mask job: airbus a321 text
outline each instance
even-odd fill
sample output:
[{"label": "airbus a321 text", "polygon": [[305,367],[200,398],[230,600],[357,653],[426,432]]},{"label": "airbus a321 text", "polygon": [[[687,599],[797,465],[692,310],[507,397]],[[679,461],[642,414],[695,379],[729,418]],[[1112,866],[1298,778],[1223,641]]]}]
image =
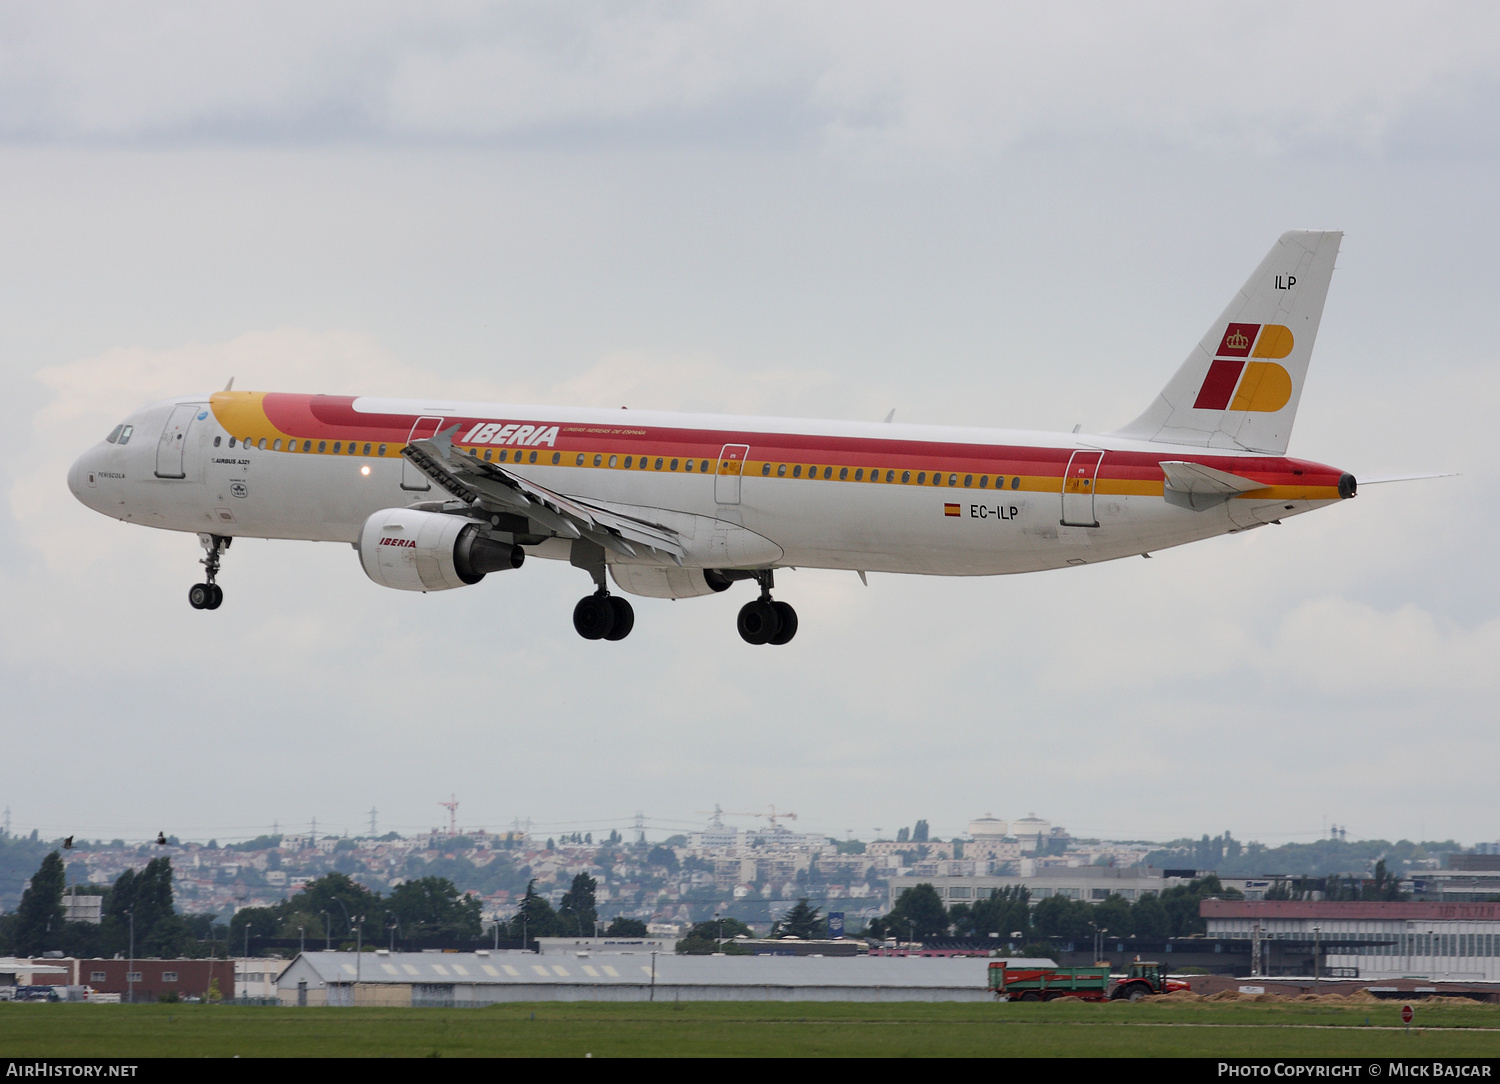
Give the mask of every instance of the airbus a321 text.
[{"label": "airbus a321 text", "polygon": [[789,567],[964,576],[1029,572],[1123,558],[1272,523],[1356,496],[1356,478],[1337,467],[1291,458],[1286,451],[1342,234],[1298,230],[1282,236],[1142,416],[1115,432],[1058,434],[968,428],[234,391],[180,397],[137,410],[73,465],[68,484],[85,506],[127,522],[197,534],[205,550],[206,581],[190,589],[191,606],[212,611],[224,598],[216,576],[234,537],[350,542],[368,578],[385,587],[421,592],[474,586],[489,574],[519,569],[528,556],[560,559],[588,573],[596,589],[574,608],[574,626],[585,639],[622,640],[634,627],[633,607],[609,587],[653,598],[682,598],[724,591],[736,580],[755,581],[759,594],[738,612],[738,632],[751,644],[786,644],[798,629],[794,608],[772,597],[775,569]]}]

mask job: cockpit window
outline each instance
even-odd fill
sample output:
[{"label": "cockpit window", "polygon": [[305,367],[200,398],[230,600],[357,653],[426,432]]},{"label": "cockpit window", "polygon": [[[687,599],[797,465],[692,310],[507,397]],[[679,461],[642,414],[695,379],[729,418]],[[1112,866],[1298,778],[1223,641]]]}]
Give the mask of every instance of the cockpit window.
[{"label": "cockpit window", "polygon": [[124,428],[123,424],[115,427],[105,439],[110,443],[116,443]]}]

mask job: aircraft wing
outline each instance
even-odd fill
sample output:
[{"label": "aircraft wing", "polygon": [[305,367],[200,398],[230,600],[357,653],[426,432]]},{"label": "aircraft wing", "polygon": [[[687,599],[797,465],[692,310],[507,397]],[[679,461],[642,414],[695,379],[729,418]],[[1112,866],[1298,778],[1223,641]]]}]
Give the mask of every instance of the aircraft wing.
[{"label": "aircraft wing", "polygon": [[585,538],[624,556],[637,556],[636,545],[659,552],[680,565],[685,552],[677,533],[665,526],[597,506],[584,500],[560,494],[520,477],[497,464],[485,461],[452,445],[457,425],[430,438],[416,441],[402,449],[402,455],[432,481],[467,503],[490,511],[523,515],[557,536],[568,539]]}]

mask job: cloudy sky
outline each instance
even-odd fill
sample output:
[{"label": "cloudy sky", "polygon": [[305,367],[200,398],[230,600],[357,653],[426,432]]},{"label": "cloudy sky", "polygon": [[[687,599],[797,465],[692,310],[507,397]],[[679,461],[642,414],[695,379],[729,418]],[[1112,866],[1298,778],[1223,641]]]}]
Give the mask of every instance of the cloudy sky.
[{"label": "cloudy sky", "polygon": [[[0,656],[6,803],[17,831],[226,839],[303,826],[416,830],[440,823],[452,792],[463,824],[496,828],[527,817],[550,832],[626,827],[638,810],[662,833],[703,822],[702,810],[796,810],[799,828],[866,837],[926,818],[945,837],[977,815],[1042,816],[1082,834],[1146,839],[1224,830],[1269,842],[1311,839],[1336,822],[1355,836],[1496,840],[1500,605],[1491,550],[1498,516],[1478,487],[1494,472],[1500,156],[1500,10],[1474,5],[651,3],[361,3],[12,4],[0,9],[0,376],[11,436],[0,470]],[[372,585],[346,546],[244,540],[227,558],[221,611],[190,611],[197,540],[108,521],[72,501],[65,467],[132,408],[168,395],[235,387],[861,418],[1015,427],[1110,429],[1139,414],[1281,231],[1296,226],[1347,231],[1291,451],[1362,474],[1457,469],[1462,478],[1367,488],[1356,501],[1268,529],[1109,566],[970,582],[800,570],[777,581],[803,620],[791,649],[749,649],[732,628],[749,588],[681,603],[638,601],[636,632],[621,645],[582,642],[570,625],[583,574],[541,560],[470,590],[416,597]]]}]

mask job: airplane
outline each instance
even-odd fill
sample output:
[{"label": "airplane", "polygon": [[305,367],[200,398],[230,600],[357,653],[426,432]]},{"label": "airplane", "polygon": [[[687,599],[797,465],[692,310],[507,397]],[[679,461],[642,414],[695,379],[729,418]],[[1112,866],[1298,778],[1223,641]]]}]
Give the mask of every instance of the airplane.
[{"label": "airplane", "polygon": [[424,592],[468,587],[535,557],[562,560],[590,575],[595,589],[574,607],[574,629],[586,639],[622,640],[634,629],[634,608],[609,585],[631,595],[672,599],[712,595],[748,579],[759,593],[738,611],[737,630],[750,645],[786,645],[799,629],[794,607],[772,596],[777,568],[817,568],[926,575],[983,576],[1066,568],[1133,556],[1282,521],[1357,496],[1357,479],[1345,470],[1285,455],[1342,235],[1338,230],[1285,232],[1144,413],[1113,433],[1063,434],[875,422],[835,421],[240,391],[181,396],[134,411],[71,467],[69,489],[87,507],[126,522],[198,534],[206,579],[189,590],[191,607],[215,611],[224,599],[217,578],[223,556],[238,536],[351,543],[368,578],[387,588]]}]

